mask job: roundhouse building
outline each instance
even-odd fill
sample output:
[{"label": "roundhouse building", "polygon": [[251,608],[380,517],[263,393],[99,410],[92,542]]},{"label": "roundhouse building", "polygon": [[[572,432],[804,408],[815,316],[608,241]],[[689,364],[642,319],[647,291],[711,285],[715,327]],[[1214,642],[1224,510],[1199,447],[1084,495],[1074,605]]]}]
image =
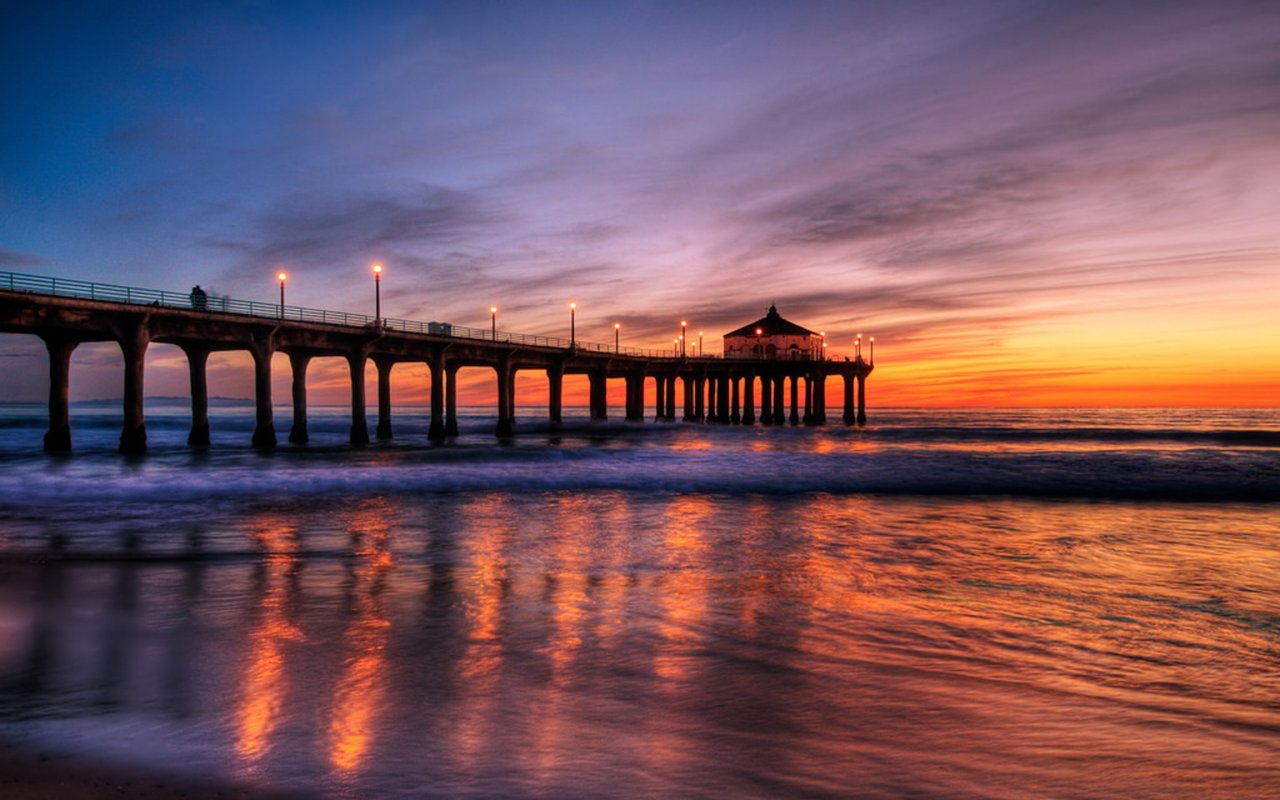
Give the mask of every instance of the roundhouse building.
[{"label": "roundhouse building", "polygon": [[723,350],[725,358],[733,359],[780,360],[798,360],[821,359],[823,355],[823,337],[818,333],[803,327],[780,316],[775,306],[771,305],[765,317],[726,334],[723,338]]}]

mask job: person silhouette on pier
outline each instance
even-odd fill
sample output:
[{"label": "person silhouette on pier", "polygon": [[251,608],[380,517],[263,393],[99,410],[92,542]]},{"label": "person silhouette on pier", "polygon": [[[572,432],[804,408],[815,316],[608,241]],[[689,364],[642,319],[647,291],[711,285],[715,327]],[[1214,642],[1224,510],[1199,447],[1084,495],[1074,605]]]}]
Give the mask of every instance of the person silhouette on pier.
[{"label": "person silhouette on pier", "polygon": [[207,293],[199,285],[195,285],[191,291],[190,296],[192,308],[198,310],[204,310],[207,305]]}]

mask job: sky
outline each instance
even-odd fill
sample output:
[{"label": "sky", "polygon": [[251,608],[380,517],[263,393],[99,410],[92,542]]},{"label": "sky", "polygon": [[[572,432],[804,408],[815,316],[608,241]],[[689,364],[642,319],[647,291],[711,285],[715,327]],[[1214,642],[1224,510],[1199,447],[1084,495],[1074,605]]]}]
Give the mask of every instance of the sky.
[{"label": "sky", "polygon": [[[1280,4],[1273,2],[618,2],[8,3],[0,27],[0,270],[182,291],[198,283],[216,295],[275,302],[277,270],[287,270],[289,304],[373,313],[372,262],[384,262],[383,315],[485,327],[493,304],[502,330],[567,337],[572,299],[579,340],[609,342],[619,322],[624,346],[668,348],[682,318],[717,351],[722,334],[758,318],[774,303],[785,317],[826,334],[835,357],[851,354],[854,334],[877,337],[877,370],[868,387],[873,405],[1102,405],[1277,406],[1280,389]],[[0,334],[8,400],[41,400],[47,391],[46,357],[36,338]],[[118,396],[122,382],[118,350],[82,345],[73,363],[72,398]],[[151,346],[147,394],[184,394],[187,367],[175,347]],[[210,393],[249,396],[253,382],[247,354],[216,356]],[[344,401],[341,361],[313,365],[314,401]],[[416,376],[399,400],[426,395]],[[480,375],[471,390],[478,399],[493,381]]]}]

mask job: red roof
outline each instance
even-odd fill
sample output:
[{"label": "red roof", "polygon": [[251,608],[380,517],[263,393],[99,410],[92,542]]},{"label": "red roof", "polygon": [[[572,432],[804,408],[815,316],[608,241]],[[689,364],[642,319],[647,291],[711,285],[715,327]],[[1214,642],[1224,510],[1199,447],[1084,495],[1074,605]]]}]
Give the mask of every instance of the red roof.
[{"label": "red roof", "polygon": [[[725,337],[738,336],[817,336],[818,334],[783,318],[777,313],[776,306],[771,305],[766,316],[754,322],[726,334]],[[758,329],[761,333],[757,334]]]}]

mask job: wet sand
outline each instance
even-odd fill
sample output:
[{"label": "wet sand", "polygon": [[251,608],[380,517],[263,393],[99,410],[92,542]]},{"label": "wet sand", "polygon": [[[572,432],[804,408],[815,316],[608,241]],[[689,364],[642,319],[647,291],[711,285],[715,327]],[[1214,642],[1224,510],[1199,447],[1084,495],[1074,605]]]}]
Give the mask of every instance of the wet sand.
[{"label": "wet sand", "polygon": [[202,781],[186,776],[176,776],[127,770],[118,766],[92,763],[71,756],[28,749],[0,739],[0,796],[8,800],[96,800],[100,798],[135,798],[139,800],[157,800],[175,798],[190,800],[238,800],[245,798],[268,800],[302,800],[310,796],[302,793],[258,789],[212,781]]}]

